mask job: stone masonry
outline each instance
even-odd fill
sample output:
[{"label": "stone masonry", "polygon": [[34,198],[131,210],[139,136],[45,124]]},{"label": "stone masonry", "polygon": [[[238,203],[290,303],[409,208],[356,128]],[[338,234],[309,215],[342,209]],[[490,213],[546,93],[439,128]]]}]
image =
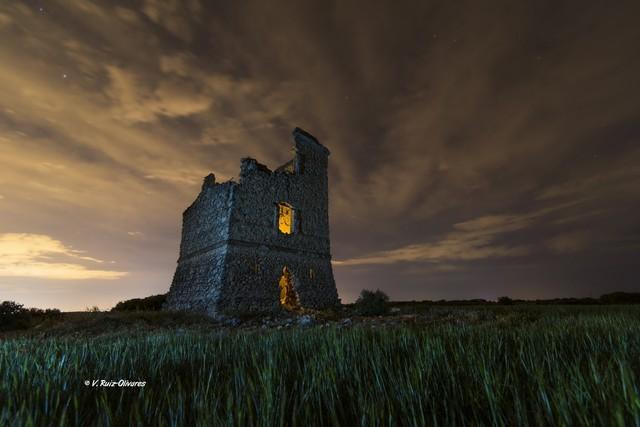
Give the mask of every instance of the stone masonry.
[{"label": "stone masonry", "polygon": [[[164,308],[170,310],[182,310],[200,312],[213,316],[259,311],[270,312],[292,307],[325,308],[339,303],[331,265],[328,214],[328,179],[327,172],[329,151],[311,135],[297,127],[293,132],[295,143],[295,155],[293,159],[273,171],[251,158],[242,158],[239,182],[231,181],[216,183],[213,173],[205,178],[199,195],[183,214],[182,236],[178,263]],[[286,305],[281,301],[285,293],[288,299]],[[283,293],[283,283],[288,284],[287,292]]]}]

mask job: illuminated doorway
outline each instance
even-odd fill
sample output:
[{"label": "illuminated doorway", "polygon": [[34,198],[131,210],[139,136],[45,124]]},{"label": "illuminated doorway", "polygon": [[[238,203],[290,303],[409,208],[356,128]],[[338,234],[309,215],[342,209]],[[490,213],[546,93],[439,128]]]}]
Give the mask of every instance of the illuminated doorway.
[{"label": "illuminated doorway", "polygon": [[286,266],[285,266],[279,281],[280,297],[280,303],[284,308],[288,309],[292,309],[298,307],[297,297],[293,285],[293,276],[290,272]]}]

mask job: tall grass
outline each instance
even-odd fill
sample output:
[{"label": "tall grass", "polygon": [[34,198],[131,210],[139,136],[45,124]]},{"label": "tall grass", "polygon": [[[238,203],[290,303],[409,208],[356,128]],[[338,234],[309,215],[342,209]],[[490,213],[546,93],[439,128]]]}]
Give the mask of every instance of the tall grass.
[{"label": "tall grass", "polygon": [[[341,329],[335,327],[229,334],[196,332],[168,333],[111,338],[13,340],[0,343],[0,425],[262,425],[367,425],[640,425],[640,312],[636,309],[581,309],[564,312],[559,308],[547,308],[535,313],[525,310],[504,311],[496,320],[473,325],[448,323],[421,327],[398,326],[373,329],[363,326]],[[86,387],[83,380],[146,380],[145,388],[122,388]]]}]

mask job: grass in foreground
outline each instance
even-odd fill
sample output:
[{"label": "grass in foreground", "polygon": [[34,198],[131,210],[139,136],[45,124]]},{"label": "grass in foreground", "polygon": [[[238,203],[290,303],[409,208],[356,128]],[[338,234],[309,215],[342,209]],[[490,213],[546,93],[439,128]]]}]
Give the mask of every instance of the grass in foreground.
[{"label": "grass in foreground", "polygon": [[[188,329],[183,333],[162,332],[118,337],[17,339],[0,342],[0,425],[290,425],[536,425],[640,425],[640,311],[636,308],[550,308],[501,310],[495,320],[475,324],[435,323],[431,325],[370,327],[363,325],[346,328],[331,327],[257,332],[224,332]],[[146,381],[145,388],[87,387],[83,382],[92,379]]]}]

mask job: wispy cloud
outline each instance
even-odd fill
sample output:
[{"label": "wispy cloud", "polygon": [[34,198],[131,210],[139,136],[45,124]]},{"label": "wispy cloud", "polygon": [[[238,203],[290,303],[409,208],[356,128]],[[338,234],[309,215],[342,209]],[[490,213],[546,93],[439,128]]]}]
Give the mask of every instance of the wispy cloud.
[{"label": "wispy cloud", "polygon": [[436,242],[414,244],[391,250],[377,252],[356,258],[333,261],[334,265],[341,266],[372,264],[391,264],[399,262],[418,262],[422,261],[437,262],[466,261],[486,258],[519,256],[526,255],[529,251],[529,247],[522,245],[500,245],[495,243],[496,239],[503,234],[523,229],[531,224],[534,215],[490,215],[481,217],[468,221],[455,224],[454,230]]},{"label": "wispy cloud", "polygon": [[83,251],[76,250],[47,235],[19,233],[6,233],[0,235],[0,277],[31,277],[47,279],[65,279],[70,280],[93,279],[118,279],[126,275],[126,272],[93,269],[79,263],[79,261],[87,261],[95,263],[102,263],[104,261],[84,255]]},{"label": "wispy cloud", "polygon": [[11,18],[7,15],[6,14],[0,13],[0,29],[4,27],[8,27],[11,22]]},{"label": "wispy cloud", "polygon": [[[624,167],[626,162],[620,162],[619,169],[617,168],[579,179],[574,179],[551,186],[539,194],[538,199],[543,200],[565,197],[602,197],[609,194],[612,187],[625,192],[628,188],[636,194],[637,185],[640,180],[640,167],[634,167],[632,166]],[[637,161],[640,157],[640,152],[629,153],[625,161]]]},{"label": "wispy cloud", "polygon": [[546,207],[522,214],[501,214],[487,215],[454,224],[453,230],[434,242],[412,244],[396,249],[376,252],[366,255],[349,259],[332,261],[333,265],[340,266],[375,264],[391,264],[399,262],[424,262],[439,263],[459,261],[467,261],[490,258],[523,256],[531,252],[531,244],[524,245],[518,244],[501,244],[496,242],[507,234],[530,228],[544,217],[581,204],[583,200],[576,200]]},{"label": "wispy cloud", "polygon": [[589,231],[583,230],[579,230],[560,234],[546,241],[546,246],[553,252],[559,254],[575,253],[585,249],[591,241],[593,237]]}]

